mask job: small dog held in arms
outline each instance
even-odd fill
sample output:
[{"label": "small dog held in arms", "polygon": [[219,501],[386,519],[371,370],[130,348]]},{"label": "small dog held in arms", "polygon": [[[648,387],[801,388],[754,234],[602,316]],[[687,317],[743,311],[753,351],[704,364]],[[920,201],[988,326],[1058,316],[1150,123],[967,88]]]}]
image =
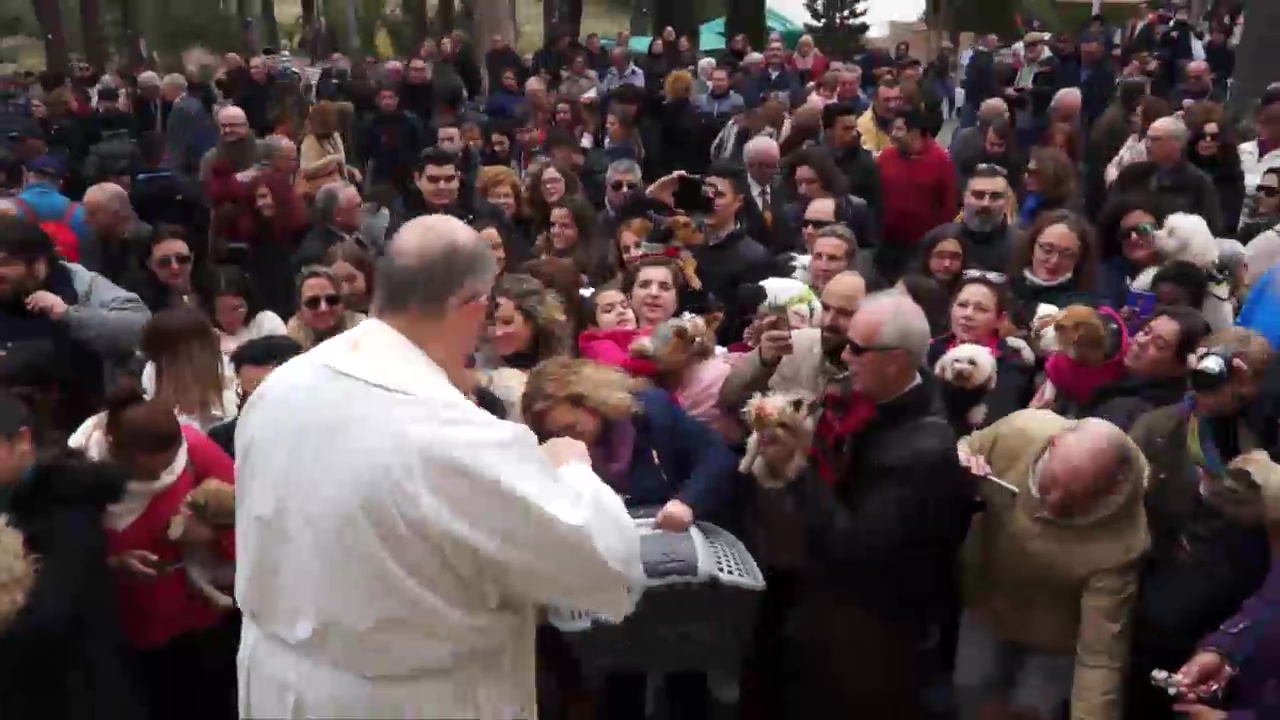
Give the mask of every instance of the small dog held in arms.
[{"label": "small dog held in arms", "polygon": [[995,356],[989,348],[971,343],[963,343],[952,348],[939,358],[934,367],[934,375],[947,384],[961,391],[977,393],[981,396],[965,413],[963,420],[969,427],[976,428],[981,426],[988,412],[988,407],[985,401],[985,394],[995,387],[997,380],[997,364]]},{"label": "small dog held in arms", "polygon": [[[771,393],[767,395],[757,393],[748,402],[743,411],[743,416],[751,432],[747,442],[746,451],[739,467],[740,472],[749,473],[765,488],[774,489],[782,487],[797,476],[804,467],[816,418],[809,400],[802,396],[788,393]],[[781,477],[771,475],[761,455],[761,433],[778,430],[794,441],[795,453]]]},{"label": "small dog held in arms", "polygon": [[1085,403],[1097,388],[1122,376],[1124,371],[1122,362],[1129,340],[1120,316],[1109,308],[1098,309],[1084,305],[1072,305],[1061,310],[1052,317],[1055,351],[1045,364],[1045,381],[1030,404],[1031,408],[1050,408],[1060,393],[1074,403]]},{"label": "small dog held in arms", "polygon": [[6,516],[0,515],[0,633],[7,627],[24,607],[35,580],[35,563],[25,547],[25,539],[21,532],[11,526]]},{"label": "small dog held in arms", "polygon": [[212,533],[233,527],[235,516],[235,492],[233,486],[223,481],[211,478],[204,481],[189,493],[183,510],[171,520],[168,533],[171,540],[177,541],[188,529],[198,527],[209,536],[209,541],[188,547],[183,560],[188,580],[215,606],[225,609],[233,608],[234,563],[221,555]]}]

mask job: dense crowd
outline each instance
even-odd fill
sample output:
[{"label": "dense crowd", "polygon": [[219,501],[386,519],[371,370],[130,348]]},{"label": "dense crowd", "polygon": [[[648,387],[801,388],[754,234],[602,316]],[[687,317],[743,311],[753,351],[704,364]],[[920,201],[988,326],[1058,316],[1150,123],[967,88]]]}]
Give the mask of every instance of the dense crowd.
[{"label": "dense crowd", "polygon": [[[399,716],[490,717],[488,707],[521,707],[524,696],[502,694],[519,671],[486,655],[510,603],[603,602],[585,580],[574,590],[535,583],[537,553],[496,581],[453,536],[411,553],[391,542],[418,509],[393,505],[373,528],[398,579],[424,571],[417,553],[445,557],[411,600],[371,562],[344,558],[333,542],[362,543],[365,519],[324,530],[261,520],[283,504],[262,476],[311,465],[305,454],[359,436],[379,473],[402,407],[332,401],[330,413],[280,413],[251,395],[313,370],[272,372],[295,358],[335,364],[341,336],[394,356],[408,339],[444,369],[370,372],[366,380],[406,394],[455,394],[544,441],[568,436],[590,448],[589,467],[632,509],[649,508],[663,531],[711,520],[745,540],[767,579],[740,672],[596,673],[552,625],[536,630],[536,709],[543,718],[936,718],[1263,718],[1279,709],[1280,500],[1280,220],[1280,86],[1246,101],[1243,123],[1227,111],[1239,16],[1142,7],[1128,22],[1050,35],[1035,27],[1008,47],[994,35],[920,59],[907,46],[829,58],[806,35],[791,49],[776,35],[757,50],[741,35],[710,56],[668,28],[633,55],[629,37],[557,36],[526,57],[496,37],[482,60],[462,33],[432,40],[407,60],[328,58],[314,74],[277,52],[225,57],[215,76],[76,69],[0,78],[0,383],[0,717],[84,719],[354,716],[380,706],[297,699],[235,664],[242,637],[288,645],[325,668],[294,680],[313,694],[396,682],[401,671],[440,673],[431,699],[404,699]],[[297,512],[311,520],[351,499],[318,481]],[[245,441],[240,412],[250,428],[285,427],[298,438],[279,450]],[[485,523],[518,524],[494,498],[465,539],[486,548]],[[440,436],[506,453],[444,424]],[[459,372],[437,358],[458,348]],[[454,667],[474,657],[479,677]]]}]

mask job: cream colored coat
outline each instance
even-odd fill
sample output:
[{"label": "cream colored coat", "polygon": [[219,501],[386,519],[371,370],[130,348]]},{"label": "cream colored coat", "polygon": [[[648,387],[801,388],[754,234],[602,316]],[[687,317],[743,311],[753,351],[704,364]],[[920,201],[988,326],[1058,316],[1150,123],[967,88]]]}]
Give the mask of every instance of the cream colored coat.
[{"label": "cream colored coat", "polygon": [[629,611],[628,585],[641,575],[638,535],[621,499],[584,464],[552,468],[529,428],[494,418],[467,399],[425,354],[385,323],[372,318],[279,367],[251,397],[237,426],[236,597],[245,620],[238,661],[240,713],[247,718],[468,718],[495,720],[535,716],[534,633],[538,608],[551,602],[620,618]]},{"label": "cream colored coat", "polygon": [[1040,516],[1029,483],[1031,473],[1052,437],[1078,424],[1046,410],[1024,410],[1012,414],[960,441],[973,453],[986,459],[995,476],[1019,489],[1016,497],[989,481],[981,484],[986,510],[976,521],[966,551],[967,604],[997,637],[1044,652],[1075,655],[1075,676],[1071,704],[1071,720],[1119,720],[1122,711],[1121,686],[1129,650],[1130,618],[1137,592],[1137,563],[1150,545],[1142,496],[1149,467],[1138,446],[1127,440],[1128,470],[1118,490],[1086,521],[1065,524]]}]

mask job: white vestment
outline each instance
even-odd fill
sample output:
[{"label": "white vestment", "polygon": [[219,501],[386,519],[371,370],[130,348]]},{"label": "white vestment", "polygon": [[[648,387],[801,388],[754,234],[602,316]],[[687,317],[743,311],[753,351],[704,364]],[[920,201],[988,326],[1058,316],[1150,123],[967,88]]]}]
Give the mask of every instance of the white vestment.
[{"label": "white vestment", "polygon": [[372,318],[279,367],[252,395],[237,426],[236,597],[245,620],[238,662],[241,717],[255,718],[424,718],[488,720],[535,716],[534,633],[538,606],[553,603],[621,618],[629,609],[628,585],[642,576],[638,535],[621,499],[584,464],[553,469],[529,428],[493,418],[459,392],[430,358],[386,324]]}]

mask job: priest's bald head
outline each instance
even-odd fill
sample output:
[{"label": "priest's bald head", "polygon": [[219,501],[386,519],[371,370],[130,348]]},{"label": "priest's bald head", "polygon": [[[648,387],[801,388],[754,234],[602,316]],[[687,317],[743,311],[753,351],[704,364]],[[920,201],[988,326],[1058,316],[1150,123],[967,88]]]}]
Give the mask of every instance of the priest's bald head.
[{"label": "priest's bald head", "polygon": [[459,219],[445,215],[427,215],[411,220],[399,229],[377,266],[372,315],[396,329],[417,345],[457,381],[464,375],[466,358],[476,347],[485,324],[490,295],[496,271],[496,259],[487,242],[481,240],[477,232]]}]

